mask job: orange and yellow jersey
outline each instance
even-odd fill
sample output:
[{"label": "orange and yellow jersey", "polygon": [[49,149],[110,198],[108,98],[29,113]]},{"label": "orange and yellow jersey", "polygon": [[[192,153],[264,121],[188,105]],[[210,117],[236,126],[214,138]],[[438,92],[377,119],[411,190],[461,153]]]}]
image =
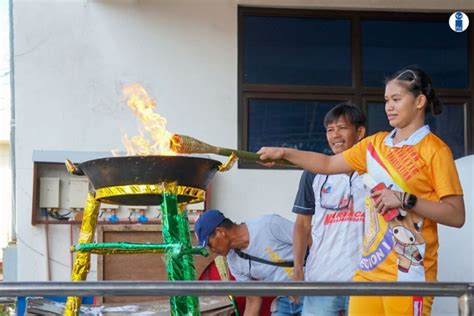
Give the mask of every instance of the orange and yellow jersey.
[{"label": "orange and yellow jersey", "polygon": [[[418,130],[407,139],[397,144],[393,144],[393,139],[397,130],[390,132],[380,132],[364,139],[343,153],[344,160],[360,174],[366,173],[372,177],[376,183],[384,183],[386,187],[392,186],[392,190],[409,192],[422,199],[437,201],[446,196],[463,194],[458,175],[450,149],[441,139],[431,133],[427,125]],[[368,189],[366,200],[366,212],[362,258],[354,277],[355,281],[435,281],[437,277],[437,256],[438,246],[437,223],[409,211],[404,218],[396,218],[388,222],[376,211]]]}]

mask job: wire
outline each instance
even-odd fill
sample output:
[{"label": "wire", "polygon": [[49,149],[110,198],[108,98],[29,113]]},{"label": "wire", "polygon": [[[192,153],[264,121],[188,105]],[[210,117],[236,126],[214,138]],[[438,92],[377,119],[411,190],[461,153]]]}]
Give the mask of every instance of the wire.
[{"label": "wire", "polygon": [[[62,208],[55,209],[51,210],[47,210],[46,208],[42,208],[41,211],[51,217],[58,220],[68,220],[72,217],[70,215],[74,213],[74,210]],[[67,211],[67,213],[60,213],[60,211]]]}]

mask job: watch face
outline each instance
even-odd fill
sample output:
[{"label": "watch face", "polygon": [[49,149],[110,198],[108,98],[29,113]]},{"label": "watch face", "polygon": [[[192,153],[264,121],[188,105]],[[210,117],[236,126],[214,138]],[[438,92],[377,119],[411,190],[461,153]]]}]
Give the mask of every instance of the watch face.
[{"label": "watch face", "polygon": [[407,208],[413,208],[415,205],[417,201],[417,197],[415,195],[411,194],[408,196],[407,203]]}]

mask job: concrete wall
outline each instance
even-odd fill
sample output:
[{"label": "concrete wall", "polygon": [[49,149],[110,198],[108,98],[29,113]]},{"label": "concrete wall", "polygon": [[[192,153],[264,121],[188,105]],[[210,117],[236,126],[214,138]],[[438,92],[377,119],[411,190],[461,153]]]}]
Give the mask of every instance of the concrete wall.
[{"label": "concrete wall", "polygon": [[10,51],[9,43],[10,39],[9,24],[8,25],[9,17],[9,10],[8,1],[1,1],[0,4],[0,143],[10,143],[10,112],[11,108],[10,97],[10,57],[9,59]]},{"label": "concrete wall", "polygon": [[11,187],[11,178],[10,155],[10,148],[9,144],[5,143],[0,143],[0,211],[0,215],[2,219],[0,221],[0,260],[1,262],[2,248],[6,247],[11,236],[11,200],[12,202],[11,196],[12,192]]},{"label": "concrete wall", "polygon": [[[390,9],[394,6],[391,1],[246,1],[202,0],[198,1],[78,0],[36,1],[16,0],[14,4],[14,22],[16,82],[16,154],[17,196],[18,280],[47,280],[45,230],[43,226],[31,227],[32,171],[32,150],[105,151],[121,147],[120,137],[124,132],[135,135],[137,122],[121,98],[121,87],[138,81],[158,103],[157,111],[168,119],[168,130],[193,136],[213,144],[237,148],[237,4],[312,7]],[[212,207],[219,208],[238,222],[265,213],[278,213],[291,218],[291,208],[301,171],[253,170],[234,170],[216,176],[213,183]],[[69,280],[69,227],[49,227],[51,267],[51,280]],[[401,1],[401,7],[407,10],[474,10],[472,1]],[[89,279],[95,279],[95,273],[90,273]],[[472,270],[469,279],[474,280]]]},{"label": "concrete wall", "polygon": [[0,222],[0,261],[2,261],[2,250],[7,244],[11,236],[12,216],[12,208],[11,204],[12,200],[12,191],[10,157],[10,114],[11,110],[10,95],[10,53],[9,10],[8,1],[1,1],[0,4],[0,214],[3,218]]}]

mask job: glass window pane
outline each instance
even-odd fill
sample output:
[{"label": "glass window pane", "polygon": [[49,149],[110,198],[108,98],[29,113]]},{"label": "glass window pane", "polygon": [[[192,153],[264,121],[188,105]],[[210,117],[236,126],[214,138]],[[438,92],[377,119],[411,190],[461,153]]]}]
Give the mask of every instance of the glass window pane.
[{"label": "glass window pane", "polygon": [[253,99],[249,101],[249,110],[248,149],[253,152],[257,151],[263,146],[282,146],[311,151],[330,153],[330,150],[326,140],[326,133],[323,123],[325,114],[335,105],[342,101],[289,100],[275,100]]},{"label": "glass window pane", "polygon": [[329,85],[352,86],[351,45],[351,21],[347,19],[325,19],[305,17],[282,17],[244,16],[243,48],[244,56],[244,74],[243,79],[244,83],[278,84]]},{"label": "glass window pane", "polygon": [[421,67],[432,77],[434,86],[438,88],[468,88],[468,32],[458,33],[451,31],[447,21],[432,22],[426,21],[379,21],[367,20],[362,22],[362,49],[363,85],[372,87],[383,86],[385,77],[406,66],[415,64]]},{"label": "glass window pane", "polygon": [[372,135],[378,132],[383,131],[391,131],[393,128],[389,124],[387,117],[385,113],[385,103],[381,102],[367,102],[367,116],[368,124],[367,135]]},{"label": "glass window pane", "polygon": [[[465,155],[465,136],[464,132],[465,126],[464,121],[464,104],[444,104],[442,115],[434,116],[429,113],[426,118],[426,122],[430,127],[431,131],[443,140],[450,148],[455,158],[461,157]],[[393,129],[389,124],[385,112],[384,103],[378,102],[368,102],[367,106],[368,114],[368,136],[380,131],[390,131]]]},{"label": "glass window pane", "polygon": [[426,121],[430,126],[431,131],[448,144],[455,158],[459,158],[465,155],[465,143],[464,104],[444,104],[442,114],[434,117],[431,113],[427,115]]}]

